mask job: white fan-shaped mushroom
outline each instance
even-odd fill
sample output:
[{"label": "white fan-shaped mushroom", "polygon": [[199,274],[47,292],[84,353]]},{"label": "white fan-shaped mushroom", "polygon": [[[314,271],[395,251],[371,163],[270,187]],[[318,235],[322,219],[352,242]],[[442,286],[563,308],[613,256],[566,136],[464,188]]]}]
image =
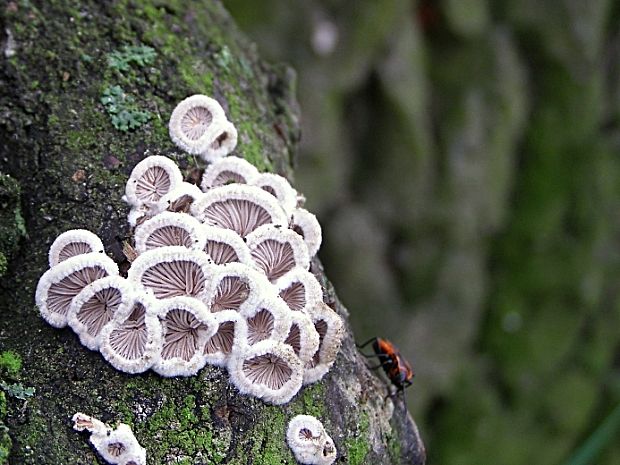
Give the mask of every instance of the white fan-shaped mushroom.
[{"label": "white fan-shaped mushroom", "polygon": [[177,187],[161,197],[157,203],[153,208],[154,213],[157,214],[166,211],[181,213],[189,213],[191,205],[202,193],[199,187],[194,184],[183,182],[177,186]]},{"label": "white fan-shaped mushroom", "polygon": [[169,128],[170,137],[175,144],[183,150],[192,154],[201,154],[216,140],[220,133],[222,126],[227,120],[223,109],[219,103],[214,99],[204,95],[197,94],[182,100],[174,109],[170,117]]},{"label": "white fan-shaped mushroom", "polygon": [[42,316],[50,325],[59,328],[67,325],[67,316],[73,298],[89,284],[98,279],[111,275],[119,275],[118,267],[110,258],[103,254],[96,252],[74,256],[61,262],[44,273],[38,283],[36,291],[35,300]]},{"label": "white fan-shaped mushroom", "polygon": [[141,289],[146,292],[152,292],[156,298],[161,299],[183,295],[203,299],[210,294],[211,288],[210,283],[214,268],[204,251],[192,250],[178,246],[169,246],[149,250],[138,256],[131,266],[128,272],[128,279],[133,282],[137,289]]},{"label": "white fan-shaped mushroom", "polygon": [[89,231],[81,229],[76,229],[63,232],[55,239],[50,248],[49,253],[49,266],[52,267],[65,260],[71,257],[88,253],[97,252],[103,253],[104,249],[103,245],[99,237],[93,233]]},{"label": "white fan-shaped mushroom", "polygon": [[297,267],[308,270],[310,262],[307,248],[302,238],[296,233],[290,229],[280,228],[273,225],[265,225],[258,228],[253,232],[247,236],[246,240],[256,267],[262,271],[267,277],[272,282],[276,280]]},{"label": "white fan-shaped mushroom", "polygon": [[312,273],[302,268],[295,268],[276,281],[275,285],[281,298],[285,301],[291,310],[296,311],[300,311],[308,314],[317,304],[323,300],[323,292],[320,284]]},{"label": "white fan-shaped mushroom", "polygon": [[162,344],[162,328],[156,313],[156,300],[150,295],[143,294],[136,296],[128,311],[117,313],[111,322],[104,326],[99,337],[100,352],[107,361],[118,370],[128,373],[140,373],[149,369],[159,360]]},{"label": "white fan-shaped mushroom", "polygon": [[268,193],[257,187],[235,184],[232,184],[211,189],[193,203],[191,210],[192,215],[205,224],[233,230],[237,232],[240,236],[245,237],[261,225],[272,224],[283,226],[287,225],[286,215],[275,199]]},{"label": "white fan-shaped mushroom", "polygon": [[320,337],[310,317],[304,313],[297,311],[289,313],[291,321],[289,332],[284,342],[292,347],[296,354],[304,364],[310,362],[317,351],[319,347]]},{"label": "white fan-shaped mushroom", "polygon": [[293,212],[297,205],[297,192],[290,184],[287,179],[279,175],[271,173],[262,173],[252,181],[249,184],[259,187],[273,196],[277,199],[280,205],[289,217]]},{"label": "white fan-shaped mushroom", "polygon": [[104,277],[94,281],[88,285],[72,300],[68,314],[68,323],[79,337],[82,344],[92,350],[97,350],[99,346],[99,335],[104,326],[110,322],[118,312],[127,312],[126,308],[132,305],[134,290],[130,283],[118,275]]},{"label": "white fan-shaped mushroom", "polygon": [[330,465],[335,461],[337,452],[334,443],[326,432],[321,422],[314,417],[307,415],[296,415],[289,423],[287,431],[287,442],[294,454],[298,462],[309,465]]},{"label": "white fan-shaped mushroom", "polygon": [[306,363],[304,373],[304,384],[308,384],[313,383],[321,379],[330,369],[334,362],[339,351],[344,333],[344,324],[342,319],[328,306],[321,302],[312,310],[311,315],[315,328],[319,336],[319,347],[310,362]]},{"label": "white fan-shaped mushroom", "polygon": [[249,266],[238,263],[230,263],[225,265],[214,267],[215,271],[211,282],[212,286],[212,291],[210,295],[203,300],[212,312],[218,312],[224,310],[234,310],[240,312],[251,311],[259,305],[266,290],[270,290],[270,285],[264,276]]},{"label": "white fan-shaped mushroom", "polygon": [[242,352],[247,344],[247,326],[244,318],[237,312],[233,310],[225,310],[212,314],[218,325],[216,332],[205,344],[203,353],[205,362],[217,366],[225,366],[227,363],[231,354]]},{"label": "white fan-shaped mushroom", "polygon": [[205,245],[205,238],[203,232],[203,225],[190,215],[183,213],[163,212],[149,219],[137,227],[135,233],[135,249],[140,254],[151,249],[168,246],[181,246],[191,249],[202,250]]},{"label": "white fan-shaped mushroom", "polygon": [[206,162],[213,162],[226,156],[233,151],[237,144],[238,136],[237,130],[233,124],[227,120],[218,122],[217,126],[214,126],[215,135],[210,142],[199,154]]},{"label": "white fan-shaped mushroom", "polygon": [[153,370],[163,376],[190,376],[196,374],[204,365],[204,358],[203,353],[206,342],[215,334],[219,326],[213,316],[201,302],[191,297],[176,297],[159,302],[158,316],[162,325],[162,347],[159,360],[153,365]]},{"label": "white fan-shaped mushroom", "polygon": [[253,265],[253,263],[249,249],[244,241],[235,231],[212,226],[203,225],[203,234],[205,237],[206,243],[204,250],[209,256],[215,264],[222,265],[227,263],[238,262],[247,265]]},{"label": "white fan-shaped mushroom", "polygon": [[302,208],[298,208],[293,211],[290,228],[299,234],[304,240],[307,246],[310,257],[314,257],[319,250],[322,240],[322,231],[319,223],[315,215]]},{"label": "white fan-shaped mushroom", "polygon": [[126,185],[125,196],[126,201],[133,207],[138,207],[142,205],[153,206],[157,203],[162,196],[174,189],[183,181],[182,174],[174,161],[166,157],[160,156],[149,156],[135,166]]},{"label": "white fan-shaped mushroom", "polygon": [[243,184],[250,184],[259,174],[258,170],[249,162],[239,157],[232,156],[225,158],[219,159],[207,167],[202,177],[201,188],[205,192],[212,188],[234,183]]},{"label": "white fan-shaped mushroom", "polygon": [[255,344],[239,354],[236,354],[229,359],[228,366],[231,381],[241,393],[253,395],[271,403],[278,404],[288,403],[300,389],[303,375],[303,366],[291,347],[281,342],[268,339]]},{"label": "white fan-shaped mushroom", "polygon": [[289,333],[291,325],[291,312],[283,301],[274,294],[268,293],[263,295],[262,301],[256,306],[243,308],[241,312],[246,319],[247,327],[247,341],[249,345],[268,339],[280,341],[284,341]]}]

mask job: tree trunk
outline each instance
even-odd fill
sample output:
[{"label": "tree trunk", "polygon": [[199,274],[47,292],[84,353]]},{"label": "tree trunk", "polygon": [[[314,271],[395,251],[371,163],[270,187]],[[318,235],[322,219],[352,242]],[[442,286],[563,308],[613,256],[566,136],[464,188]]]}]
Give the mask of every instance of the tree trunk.
[{"label": "tree trunk", "polygon": [[[147,449],[148,463],[295,464],[285,441],[286,424],[293,415],[304,413],[320,417],[336,444],[340,464],[424,464],[424,447],[400,396],[386,398],[390,385],[369,371],[356,349],[349,330],[335,365],[322,381],[301,390],[294,400],[283,406],[272,406],[252,397],[240,396],[222,369],[209,366],[192,378],[164,379],[152,373],[132,376],[114,370],[98,353],[87,351],[69,329],[56,330],[43,322],[34,303],[34,288],[47,266],[47,251],[54,238],[66,229],[85,228],[97,233],[116,262],[123,262],[122,243],[130,234],[126,219],[128,209],[121,199],[129,172],[146,154],[162,154],[175,159],[188,177],[194,176],[200,166],[194,158],[178,152],[168,137],[167,124],[173,106],[189,94],[202,93],[217,97],[240,132],[237,152],[261,169],[292,176],[291,164],[299,135],[298,117],[294,93],[294,73],[284,66],[270,66],[259,60],[254,47],[243,37],[219,2],[205,0],[197,2],[132,0],[104,1],[11,1],[0,7],[2,66],[0,70],[0,198],[2,205],[0,232],[0,271],[2,275],[0,324],[1,373],[8,411],[2,421],[9,429],[0,440],[0,461],[18,464],[84,464],[99,461],[84,436],[71,430],[71,416],[79,410],[110,423],[122,421],[131,425],[140,443]],[[318,260],[311,265],[326,290],[327,302],[343,317],[348,316],[327,280]],[[21,357],[21,365],[11,352]]]}]

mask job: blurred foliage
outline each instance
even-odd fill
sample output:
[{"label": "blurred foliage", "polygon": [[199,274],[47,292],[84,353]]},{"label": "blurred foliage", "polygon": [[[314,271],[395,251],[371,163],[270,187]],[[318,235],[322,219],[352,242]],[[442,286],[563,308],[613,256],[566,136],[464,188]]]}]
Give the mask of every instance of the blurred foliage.
[{"label": "blurred foliage", "polygon": [[[238,21],[271,59],[290,62],[296,70],[304,126],[295,184],[307,195],[309,208],[319,214],[325,238],[321,255],[329,275],[349,309],[358,340],[377,335],[392,338],[412,362],[418,375],[408,394],[410,406],[428,444],[430,463],[507,465],[529,463],[559,464],[569,459],[620,400],[620,309],[618,295],[620,274],[620,2],[565,0],[542,2],[535,0],[357,0],[266,0],[224,0]],[[609,436],[596,463],[610,465],[620,462],[620,443]]]}]

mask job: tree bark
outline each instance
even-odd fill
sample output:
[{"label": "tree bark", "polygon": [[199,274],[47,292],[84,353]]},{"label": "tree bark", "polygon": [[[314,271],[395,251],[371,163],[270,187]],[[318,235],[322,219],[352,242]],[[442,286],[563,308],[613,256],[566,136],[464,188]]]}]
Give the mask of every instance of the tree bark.
[{"label": "tree bark", "polygon": [[[147,154],[163,154],[176,160],[189,179],[202,167],[194,158],[178,152],[168,137],[167,124],[173,106],[188,94],[203,93],[217,97],[240,132],[237,152],[260,168],[292,177],[293,157],[299,137],[298,113],[294,93],[295,76],[289,68],[262,63],[253,46],[243,37],[219,2],[205,0],[193,2],[150,0],[86,1],[42,1],[4,3],[0,11],[2,66],[0,70],[0,198],[2,205],[0,248],[0,350],[16,352],[22,358],[21,370],[1,369],[3,385],[33,387],[36,393],[21,400],[5,387],[8,411],[3,420],[12,442],[7,462],[18,464],[82,464],[99,462],[84,436],[71,430],[71,416],[79,410],[109,423],[128,422],[147,451],[149,463],[295,464],[285,441],[286,425],[292,416],[302,413],[318,416],[338,446],[338,464],[423,464],[426,453],[401,396],[386,397],[392,386],[369,371],[355,347],[352,333],[348,331],[335,366],[322,381],[301,390],[294,400],[283,406],[270,406],[255,398],[240,396],[222,369],[209,366],[192,378],[166,379],[151,373],[134,376],[115,371],[98,353],[87,351],[69,329],[56,330],[43,322],[34,303],[34,288],[47,266],[47,251],[54,238],[66,229],[85,228],[97,233],[115,262],[123,262],[122,243],[131,236],[126,220],[128,208],[121,199],[128,173]],[[317,259],[311,266],[326,291],[327,301],[346,320],[348,313],[338,300]]]}]

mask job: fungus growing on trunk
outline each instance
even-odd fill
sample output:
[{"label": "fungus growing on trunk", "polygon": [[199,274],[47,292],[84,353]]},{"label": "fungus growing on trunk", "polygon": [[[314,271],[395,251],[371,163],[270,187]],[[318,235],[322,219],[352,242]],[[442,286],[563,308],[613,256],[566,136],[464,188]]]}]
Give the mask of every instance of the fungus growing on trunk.
[{"label": "fungus growing on trunk", "polygon": [[299,234],[303,239],[307,246],[310,257],[314,257],[319,250],[322,240],[322,231],[319,222],[313,214],[306,210],[301,208],[298,208],[293,211],[290,228]]},{"label": "fungus growing on trunk", "polygon": [[285,213],[273,197],[261,189],[256,187],[237,184],[232,184],[211,189],[193,203],[191,210],[192,215],[207,225],[233,230],[243,237],[249,234],[261,225],[270,224],[284,226],[288,225]]},{"label": "fungus growing on trunk", "polygon": [[166,194],[175,188],[183,182],[182,174],[174,161],[166,157],[160,156],[149,156],[135,166],[126,185],[125,196],[125,200],[134,208],[142,206],[152,207]]},{"label": "fungus growing on trunk", "polygon": [[249,345],[268,339],[280,341],[284,341],[289,332],[291,323],[291,313],[284,302],[280,298],[273,294],[264,294],[260,304],[252,307],[245,307],[241,313],[245,317],[247,325],[247,341]]},{"label": "fungus growing on trunk", "polygon": [[128,279],[133,282],[137,289],[147,292],[152,292],[155,297],[161,299],[178,296],[190,296],[203,299],[208,295],[211,289],[210,283],[214,268],[204,252],[196,250],[192,250],[178,246],[169,246],[149,250],[138,256],[131,266],[128,272]]},{"label": "fungus growing on trunk", "polygon": [[244,318],[237,312],[233,310],[223,310],[212,315],[218,324],[216,332],[206,343],[203,350],[205,363],[207,363],[218,366],[225,366],[227,363],[231,354],[242,352],[247,344],[247,325]]},{"label": "fungus growing on trunk", "polygon": [[202,195],[202,191],[194,184],[183,182],[181,184],[161,197],[153,209],[153,214],[158,214],[165,211],[180,213],[189,213],[191,205],[198,196]]},{"label": "fungus growing on trunk", "polygon": [[100,347],[100,352],[107,361],[118,370],[129,373],[141,373],[152,367],[159,359],[162,346],[162,327],[156,314],[155,301],[150,295],[137,295],[130,309],[122,315],[119,311],[113,320],[103,328],[99,337]]},{"label": "fungus growing on trunk", "polygon": [[298,311],[290,312],[291,326],[284,342],[292,347],[296,354],[304,364],[310,362],[317,351],[319,347],[320,337],[310,317],[304,313]]},{"label": "fungus growing on trunk", "polygon": [[291,310],[296,311],[300,311],[309,314],[313,308],[323,301],[323,292],[320,284],[313,274],[302,268],[295,268],[276,281],[275,285],[281,298],[285,301]]},{"label": "fungus growing on trunk", "polygon": [[296,233],[289,229],[279,228],[273,225],[264,225],[257,229],[247,237],[247,244],[249,248],[256,267],[262,271],[270,281],[274,282],[295,268],[301,268],[307,270],[310,266],[308,251],[303,239]]},{"label": "fungus growing on trunk", "polygon": [[330,307],[321,302],[313,309],[310,315],[316,330],[319,335],[319,348],[313,356],[311,360],[305,365],[304,378],[304,384],[308,384],[313,383],[321,379],[330,369],[334,362],[339,351],[344,333],[344,322]]},{"label": "fungus growing on trunk", "polygon": [[192,154],[202,154],[214,141],[220,133],[221,125],[227,121],[224,111],[220,104],[214,99],[204,95],[197,94],[182,100],[174,109],[171,115],[169,125],[169,131],[172,141],[181,149]]},{"label": "fungus growing on trunk", "polygon": [[277,199],[280,205],[289,217],[290,217],[297,204],[297,192],[290,184],[287,179],[279,175],[271,173],[262,173],[252,181],[249,184],[259,187],[273,196]]},{"label": "fungus growing on trunk", "polygon": [[201,189],[205,192],[212,188],[234,183],[243,184],[250,184],[253,180],[259,176],[258,170],[250,163],[239,157],[232,156],[218,160],[211,164],[206,168],[201,181]]},{"label": "fungus growing on trunk", "polygon": [[169,246],[182,246],[190,249],[203,250],[205,243],[202,224],[190,215],[183,213],[175,213],[166,211],[155,216],[147,220],[137,227],[135,231],[135,249],[140,254],[152,249]]},{"label": "fungus growing on trunk", "polygon": [[216,135],[212,138],[211,143],[199,154],[206,162],[213,162],[226,156],[233,151],[237,144],[238,134],[234,125],[228,121],[222,121],[214,128]]},{"label": "fungus growing on trunk", "polygon": [[103,327],[111,321],[116,314],[126,312],[128,308],[133,302],[134,289],[129,282],[118,275],[114,275],[95,280],[80,291],[72,301],[68,314],[68,323],[79,337],[82,344],[92,350],[99,350],[99,335]]},{"label": "fungus growing on trunk", "polygon": [[265,292],[269,290],[270,283],[260,273],[246,265],[239,263],[230,263],[228,264],[214,267],[215,271],[211,283],[214,290],[210,296],[206,297],[204,301],[208,306],[212,312],[218,312],[224,310],[234,310],[239,312],[250,311],[255,308],[261,301]]},{"label": "fungus growing on trunk", "polygon": [[305,415],[296,415],[289,423],[286,436],[288,444],[295,456],[298,462],[309,465],[330,465],[335,461],[337,453],[335,446],[332,440],[326,432],[321,422],[313,416]]},{"label": "fungus growing on trunk", "polygon": [[228,366],[231,381],[242,394],[249,394],[275,404],[283,404],[289,402],[301,387],[303,372],[302,364],[291,347],[281,342],[268,339],[257,343],[239,354],[235,354],[229,361]]},{"label": "fungus growing on trunk", "polygon": [[76,229],[63,232],[55,239],[50,248],[49,253],[49,264],[50,268],[73,256],[96,252],[103,253],[104,249],[103,245],[99,237],[93,233],[89,231],[81,229]]},{"label": "fungus growing on trunk", "polygon": [[160,358],[153,366],[154,371],[163,376],[191,376],[197,373],[204,365],[203,351],[206,343],[216,332],[218,328],[218,324],[205,305],[196,299],[189,297],[175,297],[158,302],[158,314],[162,327],[162,346]]},{"label": "fungus growing on trunk", "polygon": [[131,429],[128,425],[121,423],[114,429],[98,420],[85,414],[78,412],[73,416],[72,421],[74,422],[73,429],[77,431],[89,431],[91,434],[89,440],[95,449],[104,460],[110,464],[117,465],[146,465],[146,450],[140,446]]},{"label": "fungus growing on trunk", "polygon": [[204,250],[209,256],[215,264],[222,265],[227,263],[238,262],[247,265],[253,265],[252,259],[249,249],[243,239],[233,230],[203,225],[203,234],[205,237],[206,243]]},{"label": "fungus growing on trunk", "polygon": [[74,256],[65,260],[54,266],[44,273],[38,283],[35,296],[35,300],[42,316],[50,325],[59,328],[66,326],[68,313],[73,298],[92,282],[105,276],[118,275],[118,267],[110,258],[103,254],[96,252]]}]

